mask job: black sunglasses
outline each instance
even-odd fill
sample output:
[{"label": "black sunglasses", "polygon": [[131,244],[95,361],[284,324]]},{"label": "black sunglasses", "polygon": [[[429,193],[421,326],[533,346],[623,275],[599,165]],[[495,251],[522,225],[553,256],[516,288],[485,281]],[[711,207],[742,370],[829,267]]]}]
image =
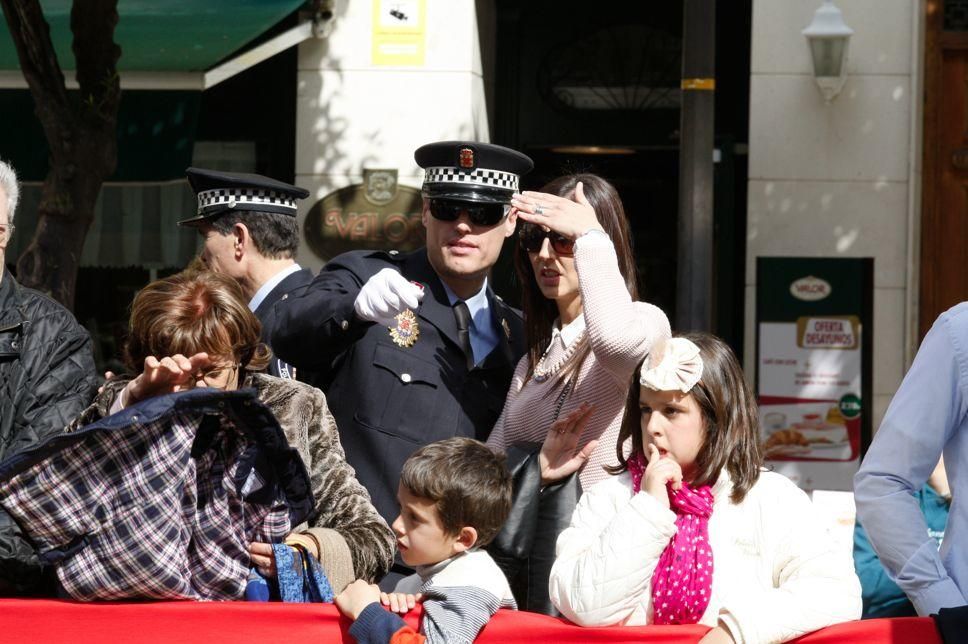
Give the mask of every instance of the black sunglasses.
[{"label": "black sunglasses", "polygon": [[519,233],[519,242],[522,248],[528,252],[540,252],[544,239],[548,238],[552,248],[557,255],[562,256],[574,256],[574,250],[575,240],[563,236],[557,233],[550,231],[546,231],[538,225],[530,223],[523,223],[520,228]]},{"label": "black sunglasses", "polygon": [[471,223],[478,226],[493,226],[502,221],[510,211],[510,206],[502,203],[475,203],[457,200],[438,198],[430,198],[429,203],[429,209],[432,216],[438,220],[448,222],[456,221],[462,213],[466,213]]}]

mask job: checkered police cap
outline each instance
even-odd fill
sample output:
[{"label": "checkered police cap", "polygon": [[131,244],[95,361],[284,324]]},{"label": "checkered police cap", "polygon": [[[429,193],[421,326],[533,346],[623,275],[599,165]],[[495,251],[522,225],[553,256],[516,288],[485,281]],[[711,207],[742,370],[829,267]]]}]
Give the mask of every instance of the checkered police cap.
[{"label": "checkered police cap", "polygon": [[196,216],[177,223],[185,225],[195,224],[228,211],[254,211],[278,213],[293,216],[297,214],[297,200],[308,197],[309,191],[289,184],[256,174],[233,173],[194,168],[187,168],[186,174],[199,202]]},{"label": "checkered police cap", "polygon": [[415,161],[426,171],[422,190],[426,196],[478,202],[490,202],[509,203],[511,194],[519,189],[520,177],[533,169],[533,161],[522,153],[501,146],[483,143],[463,141],[445,141],[424,145],[415,152]]}]

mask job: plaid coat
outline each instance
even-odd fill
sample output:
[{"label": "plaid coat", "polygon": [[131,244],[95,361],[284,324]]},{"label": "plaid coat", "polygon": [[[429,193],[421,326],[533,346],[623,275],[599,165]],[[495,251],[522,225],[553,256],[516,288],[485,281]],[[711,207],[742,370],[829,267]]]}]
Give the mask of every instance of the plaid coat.
[{"label": "plaid coat", "polygon": [[138,598],[167,599],[241,599],[249,566],[248,543],[253,540],[280,542],[293,526],[309,518],[314,510],[309,478],[298,454],[288,444],[273,414],[256,399],[252,389],[226,393],[209,388],[149,399],[77,431],[59,435],[0,464],[0,502],[35,543],[42,559],[55,564],[60,584],[71,597],[82,600]]},{"label": "plaid coat", "polygon": [[[255,388],[258,399],[275,415],[291,446],[298,451],[310,475],[313,496],[316,503],[316,514],[305,528],[320,547],[320,561],[337,594],[347,584],[358,578],[376,580],[382,577],[390,567],[395,551],[396,537],[374,507],[367,491],[357,479],[354,469],[347,463],[334,418],[321,391],[304,383],[257,373],[246,373],[241,386]],[[127,376],[109,380],[93,402],[69,427],[69,432],[95,422],[108,415],[113,402],[128,381]]]}]

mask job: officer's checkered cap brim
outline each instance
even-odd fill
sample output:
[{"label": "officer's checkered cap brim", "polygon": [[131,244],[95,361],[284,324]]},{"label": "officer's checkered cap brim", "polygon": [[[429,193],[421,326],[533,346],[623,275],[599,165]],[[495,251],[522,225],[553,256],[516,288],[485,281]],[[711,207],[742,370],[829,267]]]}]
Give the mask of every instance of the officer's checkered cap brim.
[{"label": "officer's checkered cap brim", "polygon": [[452,167],[426,167],[424,183],[426,186],[439,185],[462,185],[513,191],[519,191],[519,176],[510,172],[481,168],[467,171]]},{"label": "officer's checkered cap brim", "polygon": [[198,214],[219,210],[240,208],[250,210],[257,210],[267,207],[274,209],[285,209],[290,210],[294,216],[297,210],[296,200],[292,197],[273,190],[251,189],[215,189],[198,193]]},{"label": "officer's checkered cap brim", "polygon": [[443,141],[423,145],[414,152],[415,161],[425,172],[422,190],[427,197],[442,197],[481,202],[509,202],[512,193],[520,190],[520,177],[533,169],[533,161],[526,155],[511,149],[492,144],[469,141]]},{"label": "officer's checkered cap brim", "polygon": [[307,190],[265,176],[242,173],[234,173],[188,167],[186,174],[197,197],[197,216],[179,222],[179,224],[196,224],[226,212],[235,211],[256,211],[296,216],[298,200],[309,196]]}]

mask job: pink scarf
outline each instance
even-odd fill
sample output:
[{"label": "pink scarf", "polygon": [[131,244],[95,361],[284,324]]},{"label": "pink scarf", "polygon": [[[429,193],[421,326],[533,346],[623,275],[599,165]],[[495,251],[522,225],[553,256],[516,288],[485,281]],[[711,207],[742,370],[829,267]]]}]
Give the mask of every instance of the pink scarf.
[{"label": "pink scarf", "polygon": [[[653,620],[654,624],[694,624],[700,620],[710,600],[713,570],[713,557],[708,538],[708,524],[713,508],[713,494],[710,486],[693,489],[685,485],[678,491],[673,491],[670,483],[668,490],[671,508],[676,515],[675,523],[677,531],[661,554],[652,578]],[[628,461],[634,492],[639,492],[647,463],[642,453],[636,453]]]}]

